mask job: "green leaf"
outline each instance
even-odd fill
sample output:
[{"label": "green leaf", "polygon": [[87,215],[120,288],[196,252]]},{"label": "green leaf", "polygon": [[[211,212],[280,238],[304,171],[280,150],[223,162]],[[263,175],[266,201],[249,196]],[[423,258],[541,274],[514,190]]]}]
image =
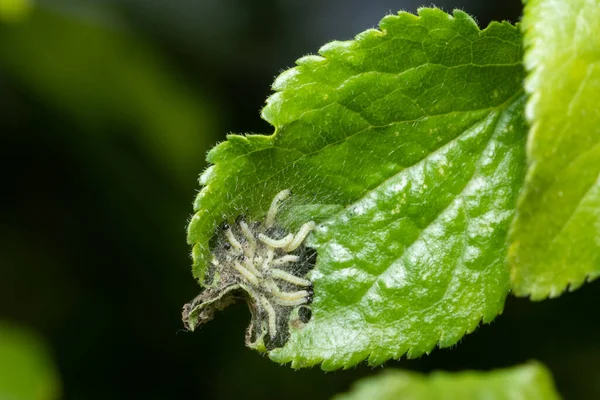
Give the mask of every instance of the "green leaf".
[{"label": "green leaf", "polygon": [[423,400],[435,399],[444,400],[510,400],[514,399],[531,400],[558,400],[560,397],[554,386],[551,374],[544,366],[538,363],[531,362],[524,365],[506,369],[495,370],[490,372],[477,372],[473,371],[457,373],[435,372],[427,376],[421,374],[396,370],[388,370],[374,377],[366,378],[357,382],[349,393],[335,396],[333,400],[395,400],[400,399]]},{"label": "green leaf", "polygon": [[530,72],[526,82],[526,89],[530,96],[527,105],[527,118],[532,125],[527,146],[528,170],[523,194],[519,202],[517,215],[511,230],[509,255],[512,284],[517,295],[530,295],[533,300],[559,296],[566,289],[575,290],[586,281],[600,276],[600,97],[600,0],[534,0],[527,3],[522,26],[526,48],[525,65]]},{"label": "green leaf", "polygon": [[53,400],[59,397],[60,388],[57,373],[45,347],[37,337],[30,332],[6,323],[0,323],[0,399],[13,400]]},{"label": "green leaf", "polygon": [[[204,186],[195,203],[196,214],[190,222],[188,240],[193,243],[194,275],[218,294],[209,293],[187,306],[184,317],[192,328],[226,304],[221,294],[228,290],[248,291],[240,286],[215,287],[212,280],[216,272],[220,276],[229,264],[216,269],[211,263],[219,224],[242,215],[248,220],[261,222],[274,195],[285,188],[293,190],[277,225],[292,232],[311,219],[319,224],[305,243],[317,250],[316,267],[307,275],[314,285],[311,321],[299,324],[294,313],[279,326],[291,334],[285,345],[270,349],[269,356],[277,362],[291,362],[296,369],[321,363],[323,369],[347,368],[367,358],[370,364],[380,364],[391,358],[420,356],[437,346],[450,347],[482,321],[489,322],[502,311],[510,280],[504,264],[506,234],[522,181],[525,131],[521,37],[518,29],[507,23],[493,23],[482,32],[468,15],[458,10],[451,16],[438,9],[422,8],[417,16],[407,13],[384,17],[379,30],[371,29],[346,42],[333,42],[320,49],[320,55],[304,57],[275,81],[274,91],[261,115],[277,129],[273,136],[250,135],[245,137],[232,135],[208,154],[208,161],[214,164],[200,178]],[[260,305],[251,300],[254,327],[265,323]]]}]

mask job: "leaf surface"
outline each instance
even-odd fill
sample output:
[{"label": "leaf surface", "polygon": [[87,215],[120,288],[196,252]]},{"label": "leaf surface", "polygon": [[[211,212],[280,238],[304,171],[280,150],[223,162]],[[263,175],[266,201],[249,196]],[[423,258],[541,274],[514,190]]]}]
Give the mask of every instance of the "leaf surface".
[{"label": "leaf surface", "polygon": [[400,399],[423,400],[433,399],[446,400],[510,400],[514,399],[529,400],[558,400],[560,397],[554,386],[551,374],[545,367],[538,363],[532,362],[521,366],[487,372],[477,372],[473,371],[457,373],[437,372],[427,375],[398,370],[388,370],[374,377],[366,378],[357,382],[349,393],[334,396],[333,400],[395,400]]},{"label": "leaf surface", "polygon": [[525,131],[521,37],[518,29],[507,23],[493,23],[482,32],[468,15],[457,10],[451,16],[438,9],[423,8],[417,16],[407,13],[384,17],[379,30],[371,29],[346,42],[332,42],[320,49],[319,55],[304,57],[275,81],[274,91],[261,115],[277,129],[274,135],[231,136],[207,155],[213,165],[200,177],[204,187],[195,202],[196,213],[190,222],[188,240],[193,244],[194,274],[202,283],[212,256],[210,242],[220,224],[242,215],[248,220],[262,220],[273,196],[285,188],[293,192],[277,224],[292,231],[311,219],[319,224],[305,243],[317,250],[316,266],[308,275],[314,286],[312,317],[306,325],[289,324],[290,338],[285,345],[268,353],[276,362],[291,362],[296,369],[321,363],[323,369],[347,368],[365,359],[374,365],[406,354],[413,358],[439,347],[454,345],[465,333],[472,332],[482,320],[487,323],[502,311],[510,279],[505,264],[505,237],[522,181]]},{"label": "leaf surface", "polygon": [[532,125],[527,144],[528,169],[524,191],[511,232],[509,257],[511,266],[511,278],[515,293],[536,300],[560,295],[567,288],[573,290],[600,275],[600,37],[600,0],[532,0],[527,3],[522,25],[526,49],[525,64],[530,73],[525,84],[530,97],[527,104],[527,119]]}]

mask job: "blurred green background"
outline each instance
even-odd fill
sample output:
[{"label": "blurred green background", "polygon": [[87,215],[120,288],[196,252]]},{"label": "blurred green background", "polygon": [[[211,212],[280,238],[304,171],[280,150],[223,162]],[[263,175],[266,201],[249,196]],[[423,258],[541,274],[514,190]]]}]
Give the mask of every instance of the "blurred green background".
[{"label": "blurred green background", "polygon": [[[64,399],[326,399],[347,388],[354,379],[380,371],[363,366],[326,374],[317,369],[296,371],[278,365],[244,347],[244,333],[250,318],[246,305],[241,303],[218,315],[214,321],[193,334],[182,331],[180,308],[200,291],[191,274],[185,230],[206,152],[228,133],[271,133],[271,127],[258,116],[275,75],[332,39],[347,39],[376,24],[384,14],[402,9],[414,12],[421,3],[413,0],[44,0],[0,0],[0,169],[2,176],[0,231],[0,320],[26,327],[43,337],[57,366]],[[600,398],[600,325],[596,316],[600,281],[559,299],[536,303],[509,298],[504,314],[489,326],[483,326],[452,349],[437,350],[429,356],[386,364],[418,371],[484,369],[508,366],[535,358],[549,365],[565,398]],[[482,27],[494,19],[519,20],[521,1],[444,0],[435,3],[446,10],[461,8],[476,16]]]}]

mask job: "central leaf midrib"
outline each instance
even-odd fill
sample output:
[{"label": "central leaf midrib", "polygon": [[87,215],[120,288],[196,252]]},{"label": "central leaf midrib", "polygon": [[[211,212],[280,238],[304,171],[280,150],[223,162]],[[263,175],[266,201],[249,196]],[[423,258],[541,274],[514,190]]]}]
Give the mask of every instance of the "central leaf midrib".
[{"label": "central leaf midrib", "polygon": [[[426,160],[430,156],[446,147],[462,137],[469,129],[465,129],[465,131],[453,138],[448,142],[444,143],[421,159],[409,165],[403,167],[388,177],[367,189],[361,197],[359,197],[349,204],[344,206],[346,209],[350,207],[355,203],[361,200],[370,193],[376,190],[405,170],[413,167]],[[481,117],[481,119],[474,121],[475,122],[468,127],[471,128],[488,118],[492,111],[499,111],[504,110],[515,101],[523,94],[523,90],[520,90],[509,99],[500,105],[489,109],[479,110],[482,111],[488,110],[491,112]],[[339,216],[345,210],[341,210],[338,214],[333,215],[331,219]],[[356,134],[364,132],[370,127],[360,132],[357,132]],[[338,141],[339,144],[346,139]],[[352,135],[347,138],[350,138]]]}]

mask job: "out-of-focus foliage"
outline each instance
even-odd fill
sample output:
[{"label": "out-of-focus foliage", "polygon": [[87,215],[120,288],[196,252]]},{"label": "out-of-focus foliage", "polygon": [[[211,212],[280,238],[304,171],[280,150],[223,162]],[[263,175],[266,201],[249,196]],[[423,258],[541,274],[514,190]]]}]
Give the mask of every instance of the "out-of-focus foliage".
[{"label": "out-of-focus foliage", "polygon": [[[144,397],[145,390],[163,398],[173,395],[173,385],[186,390],[180,380],[184,370],[193,376],[196,369],[182,361],[181,345],[185,339],[175,334],[181,328],[178,313],[189,275],[189,262],[183,232],[199,171],[204,167],[204,153],[217,139],[219,113],[204,99],[205,81],[189,75],[186,70],[159,40],[142,30],[117,7],[100,8],[101,1],[39,1],[25,18],[0,24],[0,165],[4,172],[2,216],[0,220],[0,316],[27,323],[43,333],[53,345],[64,381],[65,398],[114,398],[133,386],[137,395]],[[159,375],[167,393],[147,385],[140,387],[136,374],[152,381],[152,374]]]},{"label": "out-of-focus foliage", "polygon": [[58,399],[60,392],[59,378],[47,349],[40,339],[33,333],[5,322],[0,322],[0,400],[54,400]]},{"label": "out-of-focus foliage", "polygon": [[353,385],[353,389],[348,393],[336,396],[332,400],[432,400],[559,400],[560,398],[554,386],[550,372],[541,364],[532,362],[521,366],[488,372],[480,372],[472,371],[457,373],[435,372],[427,376],[412,372],[396,370],[388,370],[374,377],[366,378]]},{"label": "out-of-focus foliage", "polygon": [[143,39],[129,30],[124,22],[106,8],[97,8],[92,20],[76,18],[38,7],[19,23],[0,25],[0,68],[19,81],[58,112],[64,112],[81,123],[92,137],[72,138],[78,141],[103,141],[110,126],[120,125],[159,162],[162,169],[170,171],[172,180],[183,181],[196,173],[202,164],[203,148],[214,139],[214,118],[209,105],[192,92],[169,64]]},{"label": "out-of-focus foliage", "polygon": [[26,17],[29,13],[32,7],[31,0],[0,0],[0,21],[12,22],[16,22],[21,20]]},{"label": "out-of-focus foliage", "polygon": [[565,289],[576,290],[586,281],[600,277],[600,0],[531,0],[526,4],[522,27],[526,48],[525,63],[530,72],[525,85],[530,96],[527,106],[527,117],[531,125],[527,150],[529,167],[524,190],[513,226],[511,239],[510,260],[514,290],[517,295],[528,296],[535,300],[559,296]]}]

